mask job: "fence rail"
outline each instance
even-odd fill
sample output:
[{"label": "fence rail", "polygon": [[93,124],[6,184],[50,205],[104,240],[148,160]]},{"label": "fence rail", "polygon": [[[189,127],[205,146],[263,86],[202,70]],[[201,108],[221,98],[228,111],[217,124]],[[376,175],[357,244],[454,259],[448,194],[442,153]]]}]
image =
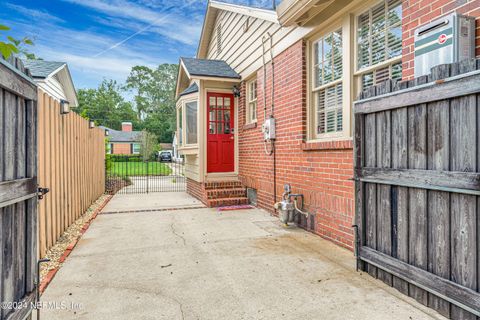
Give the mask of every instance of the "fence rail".
[{"label": "fence rail", "polygon": [[359,228],[357,254],[360,268],[407,295],[453,319],[476,319],[480,314],[480,152],[480,82],[479,61],[468,60],[460,63],[439,66],[432,69],[431,75],[396,83],[389,81],[364,91],[355,105],[355,167],[356,189],[356,222]]},{"label": "fence rail", "polygon": [[87,210],[90,205],[104,193],[104,156],[105,152],[104,133],[100,128],[89,129],[89,122],[73,112],[66,114],[60,114],[60,103],[39,89],[38,114],[38,165],[38,178],[40,186],[50,188],[49,192],[40,203],[39,210],[39,237],[40,255],[43,257],[48,249],[52,247],[64,231]]}]

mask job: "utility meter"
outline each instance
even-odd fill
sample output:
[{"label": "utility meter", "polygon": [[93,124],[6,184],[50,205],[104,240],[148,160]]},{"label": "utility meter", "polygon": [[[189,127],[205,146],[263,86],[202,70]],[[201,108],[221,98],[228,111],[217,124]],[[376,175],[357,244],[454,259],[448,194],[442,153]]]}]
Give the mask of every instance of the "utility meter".
[{"label": "utility meter", "polygon": [[267,118],[263,126],[264,140],[275,140],[276,136],[275,129],[275,119],[272,117],[268,119]]}]

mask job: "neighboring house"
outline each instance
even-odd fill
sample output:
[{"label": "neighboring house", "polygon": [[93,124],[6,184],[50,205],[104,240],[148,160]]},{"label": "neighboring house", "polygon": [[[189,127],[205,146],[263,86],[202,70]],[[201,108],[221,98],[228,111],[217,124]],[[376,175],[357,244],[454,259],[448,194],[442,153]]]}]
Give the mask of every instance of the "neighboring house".
[{"label": "neighboring house", "polygon": [[39,87],[42,90],[51,97],[59,102],[66,101],[69,103],[70,108],[74,108],[78,106],[78,101],[75,88],[67,64],[64,62],[56,62],[41,60],[23,60],[25,67],[30,70],[32,76]]},{"label": "neighboring house", "polygon": [[[353,249],[354,238],[351,226],[354,219],[353,152],[353,102],[362,90],[388,79],[412,79],[414,67],[413,36],[416,28],[453,11],[480,17],[478,1],[336,0],[282,1],[276,11],[229,4],[211,0],[208,5],[196,59],[181,58],[177,86],[178,149],[185,157],[185,174],[187,178],[187,191],[210,206],[246,203],[246,198],[241,188],[248,187],[248,193],[258,206],[272,212],[274,203],[281,200],[284,184],[291,184],[294,193],[304,194],[305,209],[315,216],[312,228],[319,235],[349,249]],[[265,143],[261,125],[271,116],[276,119],[276,137],[273,154],[271,142]],[[448,45],[448,35],[440,42],[440,36],[436,35],[425,46],[437,46]],[[272,69],[270,54],[274,56],[274,90],[272,94]],[[480,44],[477,39],[476,55],[480,53]],[[264,74],[262,54],[267,61]]]},{"label": "neighboring house", "polygon": [[108,142],[106,148],[106,154],[129,155],[140,154],[141,149],[142,133],[141,131],[133,131],[133,126],[131,122],[122,122],[122,131],[115,130],[101,126],[99,127],[108,131]]}]

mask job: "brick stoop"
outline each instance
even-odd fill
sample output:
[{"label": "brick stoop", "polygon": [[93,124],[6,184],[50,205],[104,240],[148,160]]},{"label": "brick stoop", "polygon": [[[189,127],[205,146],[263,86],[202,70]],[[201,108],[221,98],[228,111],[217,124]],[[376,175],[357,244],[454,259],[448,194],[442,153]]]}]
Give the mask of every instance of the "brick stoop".
[{"label": "brick stoop", "polygon": [[206,192],[207,206],[210,207],[216,207],[236,205],[244,205],[249,203],[248,199],[246,195],[246,189],[240,181],[229,181],[227,182],[208,182],[204,184],[205,194]]},{"label": "brick stoop", "polygon": [[197,182],[191,179],[187,178],[187,193],[198,199],[208,207],[217,207],[249,204],[249,201],[246,195],[246,187],[239,181],[228,181],[206,182],[205,183]]}]

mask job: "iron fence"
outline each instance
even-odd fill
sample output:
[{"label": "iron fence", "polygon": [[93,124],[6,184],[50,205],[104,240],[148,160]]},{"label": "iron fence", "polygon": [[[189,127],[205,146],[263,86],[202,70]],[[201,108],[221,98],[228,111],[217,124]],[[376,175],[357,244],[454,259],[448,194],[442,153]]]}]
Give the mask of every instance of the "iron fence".
[{"label": "iron fence", "polygon": [[186,191],[186,182],[184,174],[184,166],[183,161],[172,160],[167,162],[158,160],[144,159],[144,157],[135,155],[112,155],[107,157],[106,162],[106,189],[109,194],[113,194],[117,193],[124,194],[149,193],[160,192],[182,192]]}]

